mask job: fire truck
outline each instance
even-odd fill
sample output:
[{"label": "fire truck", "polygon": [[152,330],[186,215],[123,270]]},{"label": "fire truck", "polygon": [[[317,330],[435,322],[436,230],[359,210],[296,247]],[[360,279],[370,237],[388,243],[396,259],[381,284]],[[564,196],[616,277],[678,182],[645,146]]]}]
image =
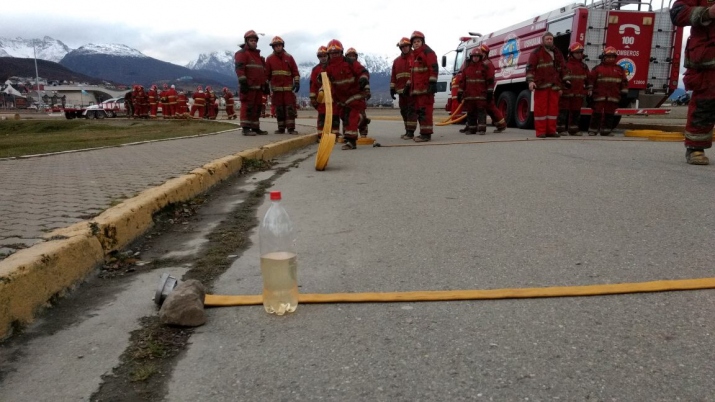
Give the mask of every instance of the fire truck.
[{"label": "fire truck", "polygon": [[[584,46],[584,61],[592,71],[600,62],[600,57],[606,45],[617,48],[617,63],[626,70],[629,82],[628,96],[622,99],[616,114],[615,125],[620,121],[620,116],[638,114],[648,115],[669,113],[669,109],[659,108],[678,85],[683,33],[682,27],[674,27],[669,16],[670,4],[662,0],[659,8],[654,10],[654,1],[609,0],[593,1],[586,3],[573,3],[501,30],[484,35],[472,33],[460,39],[451,69],[453,74],[458,73],[471,49],[484,43],[490,47],[489,57],[496,69],[494,98],[509,126],[525,129],[533,128],[533,98],[526,82],[526,66],[530,53],[541,44],[541,37],[547,30],[554,35],[554,46],[566,56],[569,45],[576,41]],[[585,101],[580,124],[584,128],[588,126],[591,110]],[[442,66],[447,68],[447,54],[442,59]]]}]

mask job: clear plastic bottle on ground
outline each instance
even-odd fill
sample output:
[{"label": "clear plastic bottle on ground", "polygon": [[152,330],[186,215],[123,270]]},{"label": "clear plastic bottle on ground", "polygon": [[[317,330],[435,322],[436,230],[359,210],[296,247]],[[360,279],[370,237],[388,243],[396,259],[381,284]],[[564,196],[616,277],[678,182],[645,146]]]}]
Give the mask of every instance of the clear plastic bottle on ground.
[{"label": "clear plastic bottle on ground", "polygon": [[266,312],[273,314],[282,315],[296,310],[298,302],[297,271],[297,256],[295,250],[295,237],[292,223],[286,211],[281,204],[281,192],[272,190],[270,197],[272,204],[264,216],[259,231],[259,235],[261,262],[261,270],[263,281],[263,302]]}]

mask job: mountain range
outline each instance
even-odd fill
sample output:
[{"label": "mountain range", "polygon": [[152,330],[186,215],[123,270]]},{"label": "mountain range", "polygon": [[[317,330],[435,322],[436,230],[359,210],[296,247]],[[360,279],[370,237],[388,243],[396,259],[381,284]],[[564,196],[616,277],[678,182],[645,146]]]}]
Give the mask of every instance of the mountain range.
[{"label": "mountain range", "polygon": [[[0,38],[0,57],[10,57],[22,59],[39,59],[57,63],[81,76],[93,77],[98,80],[128,85],[140,84],[146,87],[152,84],[171,83],[188,90],[192,89],[197,85],[211,85],[217,88],[226,87],[236,90],[237,82],[234,70],[234,51],[222,50],[199,54],[196,59],[183,67],[147,56],[137,50],[122,44],[87,44],[76,49],[72,49],[59,40],[46,36],[42,39]],[[371,73],[371,87],[374,100],[389,98],[389,85],[392,61],[391,57],[360,53],[359,60]],[[306,61],[296,60],[301,78],[301,88],[299,95],[308,96],[310,74],[317,60]],[[42,68],[39,75],[50,80],[61,79],[50,75],[49,70]],[[21,75],[22,74],[3,71],[6,75]]]}]

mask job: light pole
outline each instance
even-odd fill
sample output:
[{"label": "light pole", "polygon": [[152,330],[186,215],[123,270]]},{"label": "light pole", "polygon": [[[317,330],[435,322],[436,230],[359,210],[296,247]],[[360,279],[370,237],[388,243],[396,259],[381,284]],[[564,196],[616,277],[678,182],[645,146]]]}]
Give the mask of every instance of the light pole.
[{"label": "light pole", "polygon": [[40,107],[38,107],[38,112],[40,111],[39,110],[42,105],[40,90],[39,77],[37,62],[37,58],[36,45],[35,46],[36,39],[33,39],[33,43],[34,61],[36,73],[36,86],[38,101],[39,104],[40,102]]}]

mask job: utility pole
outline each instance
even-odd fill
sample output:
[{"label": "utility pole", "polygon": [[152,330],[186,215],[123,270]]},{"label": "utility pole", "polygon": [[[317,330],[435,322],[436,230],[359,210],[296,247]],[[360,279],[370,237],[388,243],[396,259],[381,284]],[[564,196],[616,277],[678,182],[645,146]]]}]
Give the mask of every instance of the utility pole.
[{"label": "utility pole", "polygon": [[40,110],[41,105],[42,107],[42,100],[40,92],[39,76],[38,72],[37,59],[36,44],[35,46],[36,39],[33,39],[33,45],[34,59],[36,74],[36,87],[39,106],[38,107],[38,113]]}]

